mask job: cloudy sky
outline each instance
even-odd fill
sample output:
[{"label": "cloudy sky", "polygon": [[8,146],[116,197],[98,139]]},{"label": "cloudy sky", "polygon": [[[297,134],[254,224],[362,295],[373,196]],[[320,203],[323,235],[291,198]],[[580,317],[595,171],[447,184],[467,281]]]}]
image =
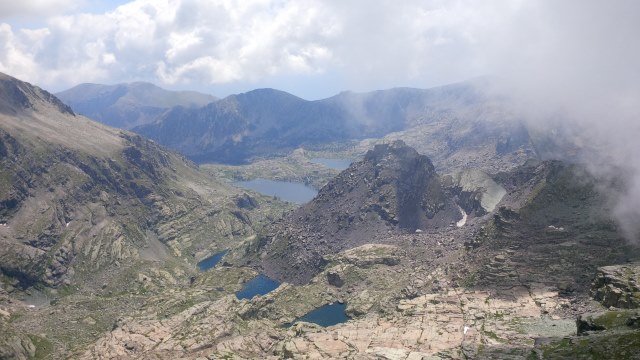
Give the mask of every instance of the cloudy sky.
[{"label": "cloudy sky", "polygon": [[[630,48],[637,48],[639,8],[636,1],[418,0],[389,1],[377,0],[137,0],[133,1],[65,0],[19,0],[0,3],[0,70],[53,91],[59,91],[83,82],[112,83],[145,80],[168,88],[195,89],[221,96],[260,87],[279,88],[308,99],[322,98],[344,90],[360,91],[401,86],[426,87],[459,81],[482,75],[517,76],[518,81],[545,81],[539,78],[549,72],[578,77],[586,71],[595,78],[606,66],[622,71],[639,57],[637,51],[629,59]],[[603,59],[602,51],[606,51],[611,58]]]}]

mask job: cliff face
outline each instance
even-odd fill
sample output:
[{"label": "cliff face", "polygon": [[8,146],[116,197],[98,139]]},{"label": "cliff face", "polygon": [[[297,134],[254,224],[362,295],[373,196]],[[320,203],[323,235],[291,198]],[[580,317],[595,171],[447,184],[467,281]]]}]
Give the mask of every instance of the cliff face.
[{"label": "cliff face", "polygon": [[598,268],[596,276],[591,286],[591,293],[595,300],[600,301],[605,307],[628,308],[640,308],[640,263],[619,265],[609,266]]}]

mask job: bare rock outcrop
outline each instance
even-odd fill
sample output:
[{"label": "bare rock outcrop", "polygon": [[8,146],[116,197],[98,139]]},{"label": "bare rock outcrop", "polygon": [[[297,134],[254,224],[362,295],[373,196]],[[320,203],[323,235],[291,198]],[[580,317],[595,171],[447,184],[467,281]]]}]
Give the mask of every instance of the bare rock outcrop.
[{"label": "bare rock outcrop", "polygon": [[324,257],[369,243],[380,243],[388,239],[390,234],[413,233],[418,229],[422,230],[446,227],[456,223],[462,216],[453,196],[446,191],[430,160],[400,140],[387,144],[377,145],[365,155],[364,160],[353,164],[322,188],[314,200],[291,213],[279,222],[268,227],[263,233],[259,240],[263,256],[262,266],[268,275],[279,280],[299,284],[307,282],[328,264]]},{"label": "bare rock outcrop", "polygon": [[593,298],[607,307],[626,308],[640,308],[640,264],[628,264],[622,265],[607,266],[599,268],[595,279],[592,284],[591,291]]}]

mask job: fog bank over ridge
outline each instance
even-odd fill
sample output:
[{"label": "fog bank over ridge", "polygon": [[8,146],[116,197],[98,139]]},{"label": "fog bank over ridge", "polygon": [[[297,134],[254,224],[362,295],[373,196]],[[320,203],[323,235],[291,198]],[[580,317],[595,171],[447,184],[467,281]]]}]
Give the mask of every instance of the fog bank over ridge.
[{"label": "fog bank over ridge", "polygon": [[626,192],[616,198],[616,216],[630,239],[637,241],[640,233],[640,159],[635,155],[640,153],[640,71],[640,47],[633,39],[640,31],[637,16],[640,12],[640,2],[620,1],[614,5],[594,2],[535,2],[518,20],[519,32],[503,32],[498,51],[503,53],[503,61],[496,61],[496,73],[500,73],[499,85],[495,90],[513,100],[518,113],[523,115],[530,125],[542,129],[578,134],[585,147],[594,150],[581,153],[580,158],[596,176],[616,176],[615,168],[622,168],[631,177],[622,181],[626,183]]}]

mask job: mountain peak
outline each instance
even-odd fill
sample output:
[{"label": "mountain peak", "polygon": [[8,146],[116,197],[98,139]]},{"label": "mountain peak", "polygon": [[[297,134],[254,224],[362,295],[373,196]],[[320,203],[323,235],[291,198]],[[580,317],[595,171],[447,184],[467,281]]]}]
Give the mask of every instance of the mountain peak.
[{"label": "mountain peak", "polygon": [[[413,158],[421,156],[415,149],[409,146],[403,140],[395,140],[391,142],[375,145],[373,149],[368,151],[365,156],[364,160],[373,162],[377,164],[385,160],[389,160],[390,158],[394,158],[394,160]],[[426,156],[422,156],[426,159],[427,165],[433,168],[430,160]]]},{"label": "mountain peak", "polygon": [[0,112],[7,114],[13,115],[26,110],[33,109],[38,105],[52,106],[61,112],[75,116],[71,108],[63,103],[52,94],[38,87],[22,81],[3,73],[0,73]]},{"label": "mountain peak", "polygon": [[[264,264],[267,273],[274,278],[294,283],[304,283],[313,277],[324,265],[324,257],[368,243],[388,242],[390,233],[414,232],[418,229],[424,230],[447,226],[458,221],[462,216],[453,198],[445,190],[430,160],[400,140],[387,144],[377,145],[365,155],[364,160],[353,164],[322,188],[315,199],[293,212],[280,223],[267,229],[263,241],[267,255]],[[282,257],[288,258],[282,262]]]},{"label": "mountain peak", "polygon": [[259,88],[243,93],[231,96],[239,98],[241,99],[244,98],[251,101],[264,100],[268,101],[273,100],[285,100],[300,101],[305,102],[307,101],[285,91],[275,89],[271,88]]},{"label": "mountain peak", "polygon": [[389,225],[404,231],[414,231],[419,228],[448,225],[452,221],[458,221],[459,211],[449,211],[442,217],[437,216],[440,211],[445,209],[449,204],[442,189],[439,177],[433,165],[427,156],[419,154],[415,149],[407,145],[401,139],[389,143],[376,145],[365,154],[363,161],[353,164],[320,191],[318,198],[341,198],[345,200],[333,200],[338,202],[343,201],[358,206],[360,210],[370,211],[375,208],[379,217]]}]

